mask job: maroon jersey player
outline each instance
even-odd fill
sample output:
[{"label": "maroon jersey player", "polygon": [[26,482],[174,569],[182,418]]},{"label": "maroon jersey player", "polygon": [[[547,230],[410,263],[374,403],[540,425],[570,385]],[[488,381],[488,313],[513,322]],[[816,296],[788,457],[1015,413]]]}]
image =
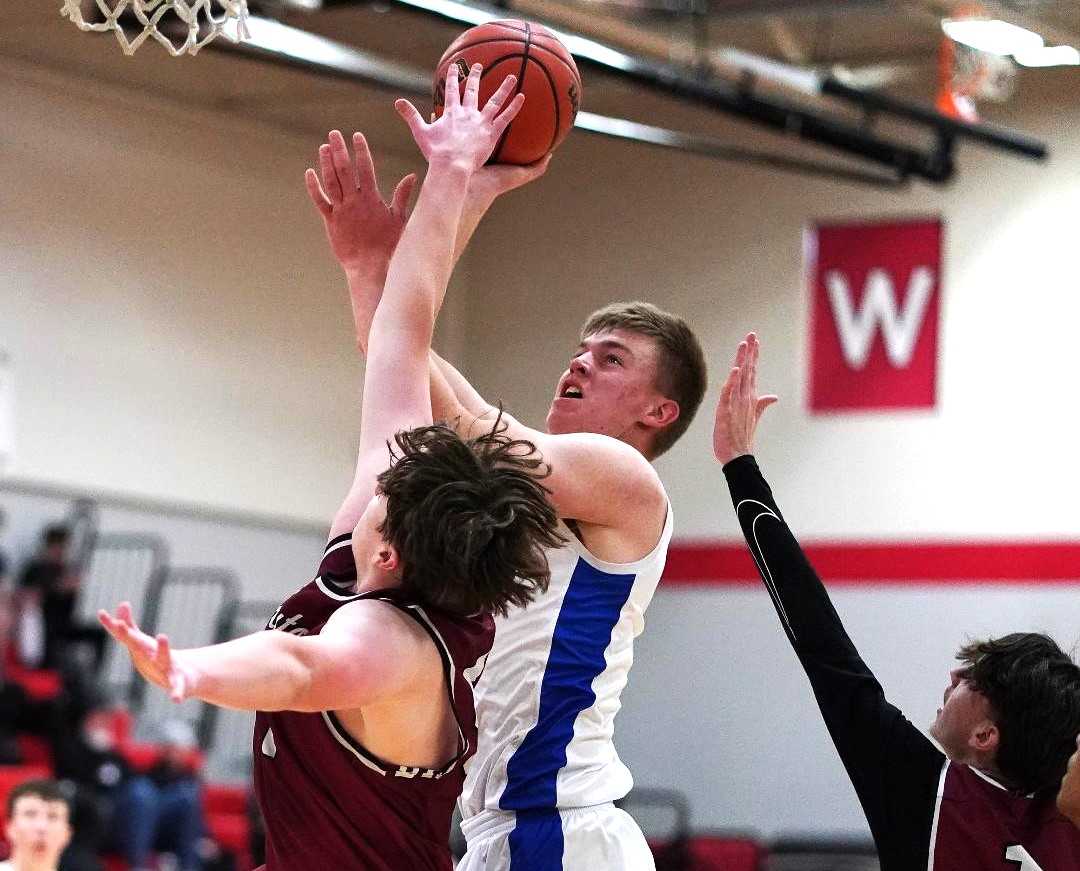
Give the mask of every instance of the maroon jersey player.
[{"label": "maroon jersey player", "polygon": [[402,234],[390,262],[366,264],[385,271],[385,292],[371,322],[361,413],[360,446],[353,485],[334,522],[318,577],[284,602],[265,631],[207,648],[172,650],[165,636],[149,637],[135,625],[128,605],[99,616],[110,633],[126,646],[139,673],[180,700],[191,696],[222,706],[258,711],[255,736],[256,788],[266,823],[268,871],[303,869],[451,869],[448,839],[451,811],[475,737],[469,670],[478,668],[493,639],[491,612],[526,603],[549,577],[543,547],[558,542],[557,522],[542,485],[543,463],[529,444],[510,441],[496,429],[469,442],[431,420],[427,361],[433,325],[450,274],[453,248],[469,178],[483,164],[524,98],[518,97],[503,108],[515,82],[511,76],[482,109],[478,105],[479,67],[472,69],[461,96],[455,70],[447,85],[447,112],[430,125],[404,100],[397,104],[429,164],[413,215],[401,231],[408,180],[388,207],[382,205],[363,138],[357,135],[358,159],[353,163],[339,133],[321,150],[322,182],[309,170],[308,183],[328,224],[336,211],[364,210],[378,201],[385,230]]},{"label": "maroon jersey player", "polygon": [[758,343],[753,334],[741,345],[717,406],[713,451],[723,467],[740,524],[785,630],[811,682],[823,718],[864,809],[884,871],[1080,871],[1080,831],[1055,808],[1055,798],[1080,726],[1080,669],[1047,635],[1020,633],[968,644],[960,652],[929,739],[894,707],[848,637],[824,587],[788,527],[751,453],[756,422],[776,397],[757,395],[755,380]]}]

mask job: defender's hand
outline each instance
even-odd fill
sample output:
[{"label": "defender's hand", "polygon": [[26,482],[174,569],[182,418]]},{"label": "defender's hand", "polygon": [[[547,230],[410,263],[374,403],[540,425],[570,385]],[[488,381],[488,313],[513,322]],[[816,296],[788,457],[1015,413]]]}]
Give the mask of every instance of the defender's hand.
[{"label": "defender's hand", "polygon": [[713,450],[717,460],[724,464],[739,456],[752,453],[754,437],[757,425],[766,409],[779,400],[776,395],[757,396],[756,369],[760,345],[755,333],[751,333],[739,344],[733,367],[722,387],[715,415],[713,438]]},{"label": "defender's hand", "polygon": [[474,64],[461,92],[456,65],[450,64],[446,75],[444,112],[439,118],[430,123],[426,122],[413,104],[406,100],[398,100],[395,105],[429,164],[448,162],[460,163],[472,171],[479,169],[491,155],[506,128],[518,113],[526,98],[520,92],[506,105],[507,100],[517,81],[514,75],[507,76],[482,109],[477,105],[482,65]]},{"label": "defender's hand", "polygon": [[194,671],[184,665],[182,651],[173,652],[166,635],[160,634],[155,638],[142,631],[133,620],[130,603],[124,602],[118,606],[115,617],[104,610],[97,612],[100,622],[113,638],[125,646],[137,671],[148,681],[167,691],[174,702],[180,702],[193,694],[195,682]]},{"label": "defender's hand", "polygon": [[336,130],[330,132],[327,142],[319,147],[319,162],[321,178],[312,167],[306,170],[305,180],[309,196],[322,217],[329,242],[335,257],[347,272],[364,269],[377,276],[384,273],[405,225],[408,203],[416,181],[416,174],[406,175],[397,185],[389,203],[385,201],[378,187],[374,166],[366,138],[359,132],[353,134],[354,161],[351,157],[342,134]]}]

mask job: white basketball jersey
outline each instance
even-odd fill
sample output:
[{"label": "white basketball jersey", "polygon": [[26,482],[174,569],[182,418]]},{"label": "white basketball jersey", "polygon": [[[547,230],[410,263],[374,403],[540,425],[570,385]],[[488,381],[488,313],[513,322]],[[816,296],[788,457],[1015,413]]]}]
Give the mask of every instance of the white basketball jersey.
[{"label": "white basketball jersey", "polygon": [[547,551],[551,576],[549,589],[526,607],[496,618],[495,641],[486,662],[477,664],[474,694],[478,733],[477,752],[467,765],[461,807],[466,820],[486,810],[513,811],[590,806],[618,799],[630,792],[633,777],[618,757],[613,742],[614,721],[633,660],[633,641],[644,628],[644,616],[661,576],[673,527],[670,504],[662,534],[652,553],[631,564],[612,564],[594,557],[565,525],[560,525],[567,544]]}]

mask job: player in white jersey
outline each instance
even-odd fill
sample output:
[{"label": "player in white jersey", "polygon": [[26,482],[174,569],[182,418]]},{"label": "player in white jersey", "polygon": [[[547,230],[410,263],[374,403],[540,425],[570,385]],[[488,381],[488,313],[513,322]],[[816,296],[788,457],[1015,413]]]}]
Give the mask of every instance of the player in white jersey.
[{"label": "player in white jersey", "polygon": [[[479,739],[461,800],[468,851],[459,868],[474,871],[577,869],[629,871],[654,867],[644,836],[629,817],[611,804],[628,793],[633,781],[612,745],[614,721],[633,658],[633,639],[643,630],[644,614],[661,574],[673,525],[667,495],[650,461],[668,449],[688,426],[705,392],[705,357],[686,322],[644,302],[611,305],[588,318],[548,412],[545,432],[530,429],[507,415],[508,436],[532,440],[553,469],[545,484],[564,524],[565,546],[548,552],[551,586],[530,605],[496,621],[496,641],[485,665],[474,676]],[[397,240],[387,216],[398,206],[383,203],[375,190],[362,207],[326,223],[332,249],[347,273],[359,337],[363,336],[382,291],[378,271],[364,265],[385,261]],[[496,412],[451,365],[432,353],[432,399],[434,418],[451,422],[462,435],[489,429]],[[489,206],[501,194],[543,174],[547,161],[532,167],[487,167],[473,175],[458,235],[458,255]],[[358,159],[371,162],[363,142],[357,142]],[[345,149],[324,147],[326,163]]]}]

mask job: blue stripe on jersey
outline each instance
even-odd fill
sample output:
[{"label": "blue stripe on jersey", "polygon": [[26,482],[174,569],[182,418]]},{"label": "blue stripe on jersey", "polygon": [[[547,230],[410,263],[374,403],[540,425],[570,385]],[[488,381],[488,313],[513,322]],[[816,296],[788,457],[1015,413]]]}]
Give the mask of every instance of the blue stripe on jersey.
[{"label": "blue stripe on jersey", "polygon": [[562,871],[564,846],[561,819],[558,809],[549,809],[517,812],[515,826],[509,837],[510,857],[510,871]]},{"label": "blue stripe on jersey", "polygon": [[[567,762],[567,748],[573,736],[573,726],[580,713],[596,703],[592,683],[606,667],[605,652],[621,610],[629,598],[636,574],[608,574],[579,559],[572,575],[553,632],[551,648],[541,687],[537,722],[507,763],[507,783],[500,800],[501,809],[521,811],[557,808],[557,775]],[[547,815],[519,814],[517,826],[510,838],[512,869],[561,868],[562,838],[557,812],[552,819],[557,823],[553,832]],[[531,858],[535,854],[546,856],[557,845],[558,865],[534,864]]]}]

